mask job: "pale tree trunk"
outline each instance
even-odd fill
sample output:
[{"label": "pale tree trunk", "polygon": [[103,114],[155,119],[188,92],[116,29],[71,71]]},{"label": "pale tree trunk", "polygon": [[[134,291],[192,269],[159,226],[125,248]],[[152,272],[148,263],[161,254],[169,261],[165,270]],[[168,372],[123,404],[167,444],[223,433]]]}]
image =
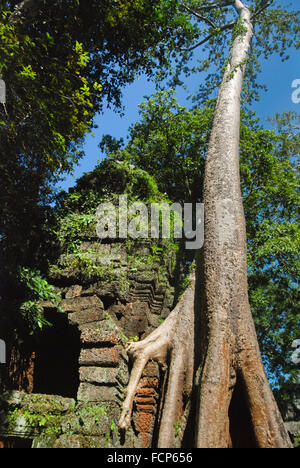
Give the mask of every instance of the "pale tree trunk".
[{"label": "pale tree trunk", "polygon": [[[203,292],[205,297],[202,324],[205,328],[201,329],[203,365],[200,380],[198,433],[197,440],[197,447],[228,447],[232,443],[230,431],[239,434],[228,416],[230,412],[238,413],[244,410],[249,412],[249,442],[259,447],[289,447],[290,442],[266,377],[261,359],[248,298],[246,236],[245,220],[240,185],[239,161],[240,113],[240,101],[246,61],[248,57],[253,31],[249,10],[238,0],[234,2],[242,24],[248,31],[236,37],[232,46],[231,55],[219,92],[214,121],[206,162],[204,187],[205,225]],[[240,401],[232,401],[233,389],[238,389]]]},{"label": "pale tree trunk", "polygon": [[[174,447],[176,436],[175,425],[180,423],[180,438],[185,431],[188,418],[194,418],[194,446],[200,448],[228,448],[232,447],[273,448],[290,448],[291,443],[275,401],[263,367],[248,298],[246,236],[245,222],[240,185],[239,163],[240,103],[246,61],[249,53],[253,31],[250,12],[240,0],[234,1],[244,32],[237,36],[232,45],[230,58],[220,88],[206,162],[204,189],[205,227],[205,240],[203,252],[199,252],[196,275],[191,277],[191,284],[174,310],[165,322],[142,342],[131,344],[128,350],[134,361],[134,365],[120,421],[120,428],[127,428],[130,423],[133,401],[143,369],[149,359],[157,360],[168,367],[168,377],[160,421],[158,446],[164,448]],[[196,392],[196,405],[189,404]]]}]

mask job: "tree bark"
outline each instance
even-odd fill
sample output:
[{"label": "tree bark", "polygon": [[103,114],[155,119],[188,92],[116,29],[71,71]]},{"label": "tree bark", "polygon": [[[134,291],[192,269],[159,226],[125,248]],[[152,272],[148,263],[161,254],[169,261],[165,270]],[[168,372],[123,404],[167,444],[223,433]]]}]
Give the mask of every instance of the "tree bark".
[{"label": "tree bark", "polygon": [[[205,230],[204,250],[197,254],[197,273],[181,300],[164,324],[142,342],[130,345],[129,353],[135,361],[119,426],[126,429],[130,423],[133,400],[143,368],[150,358],[168,365],[169,375],[159,431],[158,446],[164,448],[174,447],[176,436],[174,425],[180,422],[180,437],[182,438],[189,418],[193,417],[196,428],[193,445],[199,448],[288,448],[292,446],[268,382],[261,358],[248,298],[246,235],[245,221],[240,184],[239,164],[240,102],[245,69],[253,34],[250,10],[239,0],[234,0],[234,5],[239,15],[239,32],[232,43],[231,54],[219,92],[206,162],[204,186]],[[197,389],[196,408],[183,403],[193,395],[193,390]]]}]

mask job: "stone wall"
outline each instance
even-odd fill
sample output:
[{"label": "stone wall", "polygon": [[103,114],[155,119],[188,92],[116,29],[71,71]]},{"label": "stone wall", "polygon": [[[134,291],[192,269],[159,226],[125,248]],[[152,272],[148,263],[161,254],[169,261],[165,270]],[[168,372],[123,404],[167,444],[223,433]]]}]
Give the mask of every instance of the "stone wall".
[{"label": "stone wall", "polygon": [[150,245],[146,243],[137,245],[128,253],[126,245],[117,242],[102,244],[94,238],[83,238],[80,249],[84,254],[85,263],[89,259],[88,269],[74,263],[72,255],[67,256],[63,253],[51,270],[51,281],[62,293],[61,312],[46,303],[43,304],[46,318],[53,323],[53,327],[42,334],[39,341],[31,347],[31,385],[22,392],[22,385],[7,385],[0,401],[0,437],[3,445],[18,444],[23,440],[26,446],[32,439],[33,447],[51,447],[55,448],[72,447],[151,447],[153,433],[158,416],[160,371],[156,363],[150,362],[144,371],[135,400],[132,428],[124,434],[119,432],[117,424],[129,377],[130,364],[126,352],[126,343],[131,340],[139,340],[145,337],[167,317],[173,305],[174,290],[171,284],[174,253],[170,252],[166,260],[156,255],[154,262],[148,260],[151,255]]},{"label": "stone wall", "polygon": [[[8,345],[8,363],[0,365],[0,447],[68,448],[151,447],[154,442],[153,435],[159,416],[160,393],[163,376],[157,364],[151,361],[144,370],[135,399],[132,425],[129,431],[122,433],[117,428],[121,405],[124,399],[129,377],[130,365],[126,351],[126,342],[143,339],[167,317],[172,308],[174,299],[174,275],[175,253],[171,250],[166,254],[162,251],[153,258],[150,244],[146,242],[129,246],[121,242],[101,243],[91,235],[82,237],[79,256],[63,252],[51,270],[50,282],[62,293],[61,312],[48,303],[44,304],[46,318],[54,325],[42,333],[38,340],[20,338],[16,332],[16,323],[11,304],[1,302],[0,325],[1,337]],[[299,386],[293,385],[293,399],[280,408],[295,446],[299,446],[300,435],[299,422]]]},{"label": "stone wall", "polygon": [[295,448],[300,448],[300,385],[297,381],[286,384],[285,390],[288,395],[288,399],[279,401],[279,407],[285,423],[288,432],[290,436]]}]

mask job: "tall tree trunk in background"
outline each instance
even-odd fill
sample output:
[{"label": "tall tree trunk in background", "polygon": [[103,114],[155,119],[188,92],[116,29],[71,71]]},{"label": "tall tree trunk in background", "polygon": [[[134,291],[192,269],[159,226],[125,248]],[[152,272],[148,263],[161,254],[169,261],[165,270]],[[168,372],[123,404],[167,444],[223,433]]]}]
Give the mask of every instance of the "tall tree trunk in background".
[{"label": "tall tree trunk in background", "polygon": [[[234,0],[234,6],[239,14],[238,33],[232,44],[230,59],[220,88],[205,169],[204,201],[205,211],[205,239],[204,248],[198,255],[196,277],[192,276],[191,284],[174,310],[165,322],[142,342],[129,344],[128,352],[135,361],[120,421],[120,428],[127,428],[130,424],[134,396],[144,367],[149,359],[154,359],[168,366],[168,376],[160,420],[158,446],[169,448],[175,445],[179,426],[181,440],[186,432],[196,427],[193,445],[199,448],[255,447],[260,448],[290,448],[291,443],[275,401],[263,367],[248,298],[246,237],[245,220],[240,186],[239,163],[240,101],[246,62],[249,52],[253,31],[250,12],[240,0]],[[196,405],[187,403],[195,393],[196,388]]]}]

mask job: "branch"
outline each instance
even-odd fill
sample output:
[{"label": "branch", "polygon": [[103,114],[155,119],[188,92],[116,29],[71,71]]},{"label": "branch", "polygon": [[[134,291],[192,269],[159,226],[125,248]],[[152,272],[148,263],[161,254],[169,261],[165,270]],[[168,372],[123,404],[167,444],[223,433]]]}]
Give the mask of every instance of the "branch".
[{"label": "branch", "polygon": [[240,13],[243,9],[248,8],[241,0],[234,0],[234,2],[233,3],[235,8],[239,14],[240,14]]},{"label": "branch", "polygon": [[209,11],[216,8],[231,6],[234,4],[234,0],[223,0],[217,3],[208,3],[207,5],[199,6],[198,5],[197,10],[202,11]]},{"label": "branch", "polygon": [[10,16],[9,19],[9,24],[13,24],[17,23],[20,18],[25,15],[25,14],[28,10],[32,9],[33,6],[35,6],[36,0],[24,0],[15,6],[14,10]]},{"label": "branch", "polygon": [[223,32],[225,30],[234,28],[235,22],[231,22],[223,26],[216,31],[215,31],[205,38],[202,41],[191,47],[186,49],[182,48],[181,47],[180,51],[188,52],[193,50],[202,45],[208,41],[213,37],[219,32]]},{"label": "branch", "polygon": [[258,16],[271,5],[271,4],[272,3],[267,1],[260,9],[255,12],[254,13],[251,17],[251,20],[255,19]]},{"label": "branch", "polygon": [[210,26],[214,28],[218,27],[210,20],[210,19],[206,17],[201,15],[190,8],[187,5],[183,4],[182,3],[182,7],[187,11],[193,15],[201,21],[203,21],[207,23]]}]

